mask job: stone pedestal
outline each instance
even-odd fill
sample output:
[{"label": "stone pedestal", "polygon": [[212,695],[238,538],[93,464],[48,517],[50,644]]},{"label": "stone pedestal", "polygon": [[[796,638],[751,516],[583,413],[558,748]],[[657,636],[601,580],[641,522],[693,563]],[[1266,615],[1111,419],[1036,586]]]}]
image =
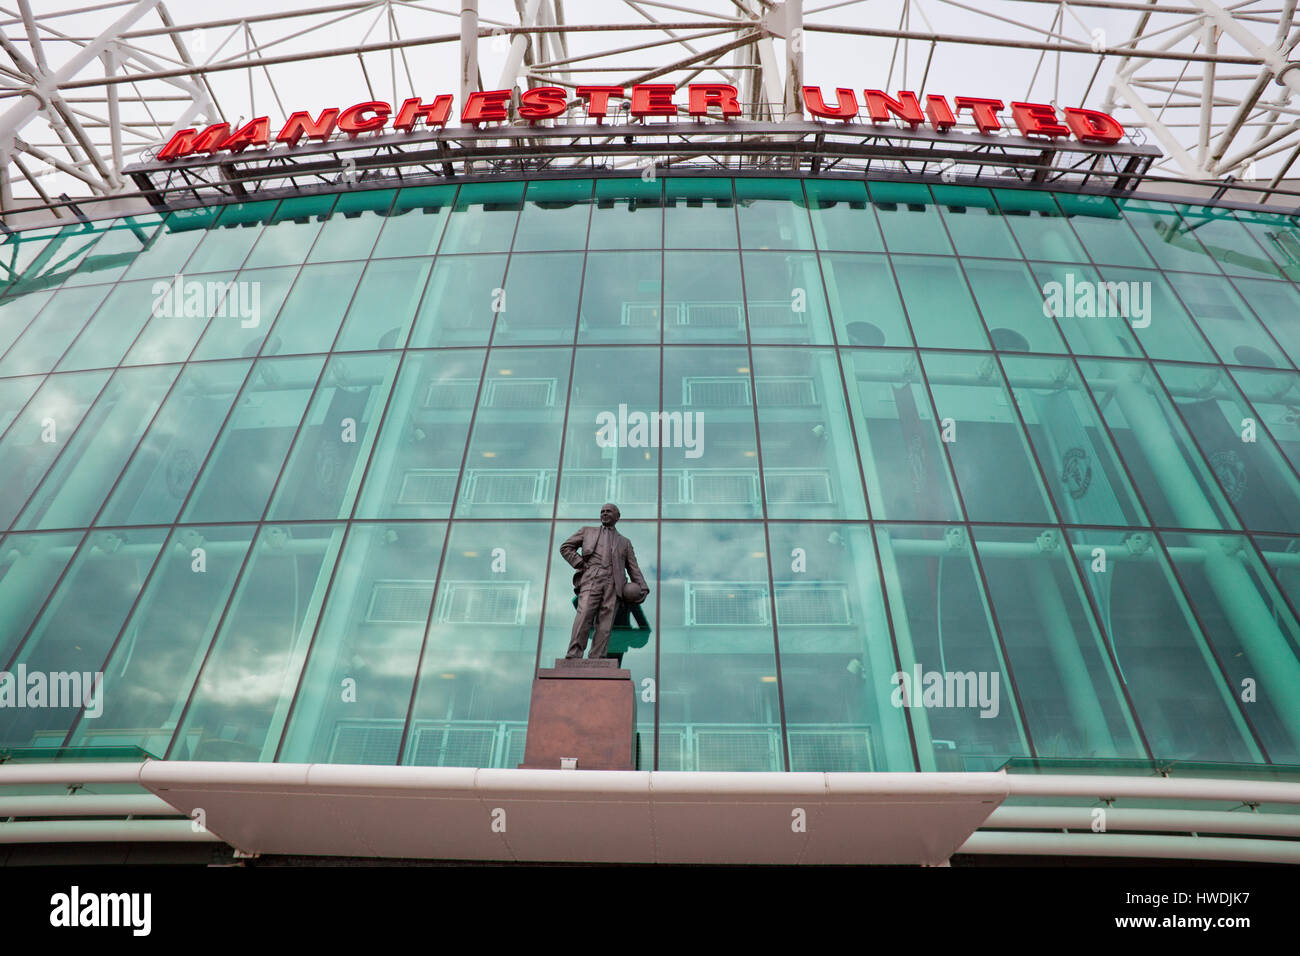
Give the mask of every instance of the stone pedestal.
[{"label": "stone pedestal", "polygon": [[635,692],[630,671],[619,668],[613,659],[558,659],[554,668],[539,670],[533,686],[526,740],[525,759],[520,769],[563,769],[562,760],[576,757],[576,769],[635,770]]}]

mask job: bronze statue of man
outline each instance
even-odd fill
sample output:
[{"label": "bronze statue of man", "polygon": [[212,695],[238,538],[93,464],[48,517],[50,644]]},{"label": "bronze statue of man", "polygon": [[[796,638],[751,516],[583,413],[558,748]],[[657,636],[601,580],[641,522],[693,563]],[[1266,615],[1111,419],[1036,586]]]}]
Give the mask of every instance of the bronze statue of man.
[{"label": "bronze statue of man", "polygon": [[581,658],[594,620],[595,631],[588,659],[605,658],[618,601],[623,595],[626,578],[639,587],[642,601],[650,592],[638,564],[631,542],[614,529],[621,513],[614,504],[604,504],[600,511],[601,527],[585,526],[560,544],[559,553],[576,571],[572,580],[578,596],[576,617],[566,658]]}]

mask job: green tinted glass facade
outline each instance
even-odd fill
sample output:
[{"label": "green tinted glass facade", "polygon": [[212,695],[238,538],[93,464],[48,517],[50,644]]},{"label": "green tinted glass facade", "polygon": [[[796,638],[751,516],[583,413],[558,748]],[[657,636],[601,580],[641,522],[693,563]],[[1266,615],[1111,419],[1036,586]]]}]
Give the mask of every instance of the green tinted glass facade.
[{"label": "green tinted glass facade", "polygon": [[989,770],[1011,757],[1138,758],[1300,764],[1300,225],[1280,215],[1060,193],[836,179],[684,178],[463,183],[266,200],[31,231],[0,244],[0,652],[0,671],[103,673],[102,714],[75,707],[0,708],[0,747],[137,745],[166,758],[507,767],[521,763],[533,674],[565,651],[572,621],[570,574],[556,546],[613,500],[649,583],[650,640],[623,659],[636,681],[642,770]]}]

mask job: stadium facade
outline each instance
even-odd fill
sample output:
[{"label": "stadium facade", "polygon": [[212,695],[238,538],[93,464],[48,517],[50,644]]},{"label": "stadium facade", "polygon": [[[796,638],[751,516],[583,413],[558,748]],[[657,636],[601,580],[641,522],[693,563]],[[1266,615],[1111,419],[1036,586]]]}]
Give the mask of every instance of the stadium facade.
[{"label": "stadium facade", "polygon": [[[756,127],[726,165],[489,162],[570,137],[571,128],[459,128],[459,166],[422,173],[429,156],[331,158],[328,182],[267,184],[266,127],[187,132],[131,175],[151,208],[9,234],[0,328],[0,742],[6,842],[221,840],[241,851],[456,858],[784,860],[776,835],[707,835],[709,814],[790,835],[790,801],[822,814],[797,849],[801,860],[943,862],[956,852],[1300,861],[1295,822],[1300,734],[1300,222],[1275,206],[1172,197],[1138,185],[1153,150],[1079,135],[1105,128],[1095,117],[1046,134],[1043,110],[1015,112],[1021,134],[945,154],[1031,173],[997,177],[905,162],[942,139],[899,112],[871,114]],[[572,590],[558,544],[613,500],[649,583],[650,638],[623,658],[638,689],[638,773],[520,771],[532,680],[569,642]],[[457,832],[493,801],[552,819],[602,799],[610,813],[661,815],[655,840],[613,833],[517,844],[484,821],[481,838]],[[686,133],[623,117],[627,153],[681,151]],[[1094,160],[1082,174],[1033,176],[1036,137]],[[810,158],[833,135],[859,140],[846,152]],[[308,819],[326,804],[354,829]],[[82,812],[50,809],[71,784]],[[332,126],[304,156],[338,149]]]}]

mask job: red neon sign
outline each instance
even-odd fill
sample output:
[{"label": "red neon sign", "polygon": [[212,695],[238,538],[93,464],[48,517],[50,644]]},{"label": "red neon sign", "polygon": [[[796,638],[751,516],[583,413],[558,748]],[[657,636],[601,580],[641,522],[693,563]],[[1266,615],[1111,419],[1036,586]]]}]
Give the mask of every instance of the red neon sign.
[{"label": "red neon sign", "polygon": [[[819,86],[803,86],[803,106],[815,119],[848,122],[864,119],[875,126],[900,121],[915,129],[926,123],[940,133],[954,128],[963,113],[981,134],[990,136],[1004,128],[1000,116],[1008,109],[1001,100],[957,95],[951,104],[943,95],[927,94],[923,103],[914,91],[862,90],[861,103],[856,89],[838,87],[830,105]],[[441,93],[427,103],[417,96],[406,99],[396,111],[384,101],[364,101],[343,109],[328,107],[315,116],[306,110],[292,113],[274,136],[274,143],[293,147],[303,138],[323,142],[339,131],[351,138],[390,127],[409,134],[423,123],[428,128],[445,128],[451,117],[453,96]],[[1060,113],[1051,104],[1015,102],[1010,104],[1011,119],[1023,137],[1073,138],[1089,144],[1117,144],[1125,129],[1108,113],[1066,106]],[[599,124],[610,115],[611,100],[627,99],[629,116],[640,121],[654,116],[677,117],[682,106],[673,98],[678,91],[671,83],[645,83],[626,88],[618,86],[578,86],[574,94],[584,104],[586,117]],[[156,156],[162,162],[198,153],[235,152],[272,145],[269,118],[261,115],[234,131],[227,123],[179,130]],[[736,87],[720,83],[688,84],[686,114],[696,118],[719,114],[724,121],[741,114]],[[460,112],[460,123],[467,125],[510,122],[511,90],[472,92]],[[560,87],[533,87],[519,94],[518,117],[531,123],[558,117],[569,108],[569,94]]]}]

